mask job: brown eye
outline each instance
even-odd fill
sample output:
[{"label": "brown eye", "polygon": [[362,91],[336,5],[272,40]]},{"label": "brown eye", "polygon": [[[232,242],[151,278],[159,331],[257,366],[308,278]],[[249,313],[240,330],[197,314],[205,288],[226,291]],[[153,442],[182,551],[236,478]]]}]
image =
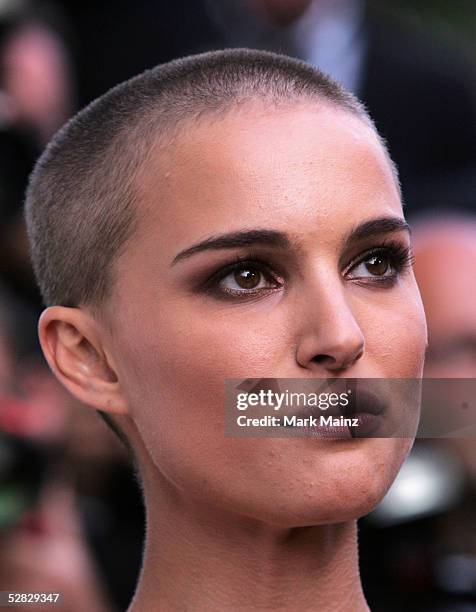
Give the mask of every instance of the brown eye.
[{"label": "brown eye", "polygon": [[277,274],[268,264],[262,262],[250,260],[250,261],[235,262],[216,272],[214,276],[208,281],[207,292],[219,298],[243,298],[250,297],[257,298],[267,295],[271,292],[284,288],[285,279]]},{"label": "brown eye", "polygon": [[369,258],[365,263],[366,269],[372,274],[378,276],[382,276],[388,271],[389,267],[389,263],[388,258],[381,255],[374,255]]},{"label": "brown eye", "polygon": [[235,264],[228,274],[224,274],[216,284],[218,291],[236,296],[256,295],[257,293],[280,288],[283,284],[284,280],[276,276],[267,268],[260,264],[256,264],[244,262],[245,263]]},{"label": "brown eye", "polygon": [[404,274],[407,269],[411,269],[413,258],[410,247],[398,242],[388,242],[388,243],[365,252],[359,256],[358,260],[347,269],[345,276],[349,279],[371,284],[379,283],[381,287],[393,287],[399,278]]},{"label": "brown eye", "polygon": [[234,272],[234,279],[236,283],[240,288],[247,289],[251,289],[255,288],[259,285],[262,275],[259,271],[249,268],[242,268]]},{"label": "brown eye", "polygon": [[391,255],[384,252],[368,253],[363,259],[350,270],[349,277],[359,279],[371,278],[378,279],[385,279],[395,276],[398,266],[394,265]]}]

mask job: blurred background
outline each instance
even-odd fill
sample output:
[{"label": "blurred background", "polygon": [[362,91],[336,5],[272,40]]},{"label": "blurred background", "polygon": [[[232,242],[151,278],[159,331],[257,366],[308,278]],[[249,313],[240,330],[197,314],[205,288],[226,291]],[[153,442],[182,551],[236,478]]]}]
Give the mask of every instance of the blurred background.
[{"label": "blurred background", "polygon": [[[43,306],[32,276],[22,215],[23,194],[32,165],[53,133],[77,110],[119,82],[157,64],[190,53],[227,47],[254,47],[296,56],[321,68],[359,96],[367,106],[400,169],[407,218],[414,227],[415,266],[428,318],[430,340],[426,377],[476,378],[476,2],[469,0],[142,0],[102,3],[89,0],[0,0],[0,590],[63,591],[68,611],[110,611],[127,609],[140,567],[144,522],[140,493],[126,451],[93,410],[83,408],[55,382],[42,359],[36,337],[36,321]],[[372,611],[419,611],[452,612],[476,610],[476,446],[472,439],[419,440],[392,488],[378,509],[360,524],[360,553],[364,586]]]}]

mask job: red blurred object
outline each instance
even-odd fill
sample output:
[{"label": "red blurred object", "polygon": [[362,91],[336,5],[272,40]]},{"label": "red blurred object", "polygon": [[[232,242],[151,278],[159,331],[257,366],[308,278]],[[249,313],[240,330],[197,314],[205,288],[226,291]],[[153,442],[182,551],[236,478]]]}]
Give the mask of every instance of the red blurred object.
[{"label": "red blurred object", "polygon": [[8,433],[20,436],[29,435],[29,423],[31,419],[31,412],[34,408],[32,405],[17,398],[12,396],[0,396],[0,429]]},{"label": "red blurred object", "polygon": [[46,383],[36,389],[26,401],[15,396],[7,395],[0,395],[0,429],[7,433],[43,442],[50,442],[61,440],[64,436],[68,416],[61,401],[62,397],[56,392],[57,386],[53,384],[48,387]]},{"label": "red blurred object", "polygon": [[36,510],[32,510],[25,513],[19,520],[16,525],[16,530],[27,532],[34,535],[41,536],[47,536],[51,533],[48,527],[47,522],[40,511]]}]

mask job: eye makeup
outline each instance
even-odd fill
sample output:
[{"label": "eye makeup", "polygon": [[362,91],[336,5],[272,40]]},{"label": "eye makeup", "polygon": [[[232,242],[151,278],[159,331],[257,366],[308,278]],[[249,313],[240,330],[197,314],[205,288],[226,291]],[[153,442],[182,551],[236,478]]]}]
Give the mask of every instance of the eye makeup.
[{"label": "eye makeup", "polygon": [[[357,256],[348,266],[345,273],[347,277],[352,280],[357,281],[361,284],[371,284],[375,286],[388,287],[393,286],[399,277],[407,268],[411,268],[413,263],[413,258],[411,247],[397,240],[387,240],[380,244],[373,246]],[[363,266],[360,273],[355,272]]]},{"label": "eye makeup", "polygon": [[[283,273],[277,271],[274,264],[248,251],[244,256],[239,256],[232,262],[221,267],[205,280],[199,290],[217,299],[236,300],[256,299],[284,289],[288,280]],[[404,271],[412,266],[413,258],[410,247],[398,240],[387,240],[368,248],[354,257],[341,273],[343,278],[363,286],[387,288],[392,287]]]}]

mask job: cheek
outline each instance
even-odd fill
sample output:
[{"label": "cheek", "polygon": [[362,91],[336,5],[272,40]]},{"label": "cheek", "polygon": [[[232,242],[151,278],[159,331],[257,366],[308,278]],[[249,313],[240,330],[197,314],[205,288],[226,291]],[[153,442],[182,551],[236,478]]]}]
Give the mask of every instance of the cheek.
[{"label": "cheek", "polygon": [[[214,308],[206,307],[201,314],[196,305],[190,310],[171,307],[155,312],[153,316],[129,316],[123,327],[128,333],[119,334],[119,349],[132,405],[145,406],[152,402],[150,410],[161,411],[158,402],[172,410],[180,404],[184,411],[192,405],[223,411],[225,378],[235,378],[277,376],[288,377],[291,373],[289,360],[293,338],[293,319],[288,311],[279,307],[277,297],[252,305],[222,305]],[[365,337],[369,373],[377,371],[381,378],[419,378],[422,374],[427,335],[425,316],[419,292],[412,277],[402,287],[381,301],[369,302],[368,298],[354,308]]]},{"label": "cheek", "polygon": [[224,381],[228,378],[258,377],[275,374],[284,354],[289,353],[289,332],[284,310],[276,306],[279,299],[273,297],[254,304],[194,305],[176,312],[174,316],[156,320],[148,329],[157,329],[157,334],[142,334],[140,342],[145,346],[144,353],[149,355],[147,368],[152,376],[152,384],[159,380],[178,389],[176,384],[195,385],[216,397],[223,394]]},{"label": "cheek", "polygon": [[391,302],[385,304],[385,308],[365,312],[362,318],[368,359],[377,365],[379,369],[379,376],[383,378],[421,378],[423,371],[424,359],[427,342],[427,331],[425,315],[419,292],[414,281],[409,281],[402,289],[394,294]]},{"label": "cheek", "polygon": [[250,309],[228,306],[209,314],[168,309],[166,315],[155,315],[153,321],[140,317],[130,317],[127,322],[128,333],[119,331],[116,337],[117,350],[132,413],[146,427],[159,433],[168,429],[171,434],[186,429],[196,432],[206,428],[208,436],[216,435],[223,438],[225,409],[225,378],[260,377],[273,372],[288,344],[284,336],[284,325],[279,324],[277,313],[270,318],[258,307],[250,315]]},{"label": "cheek", "polygon": [[[125,380],[132,413],[150,457],[162,474],[180,490],[201,499],[206,490],[207,503],[215,502],[250,515],[267,517],[296,524],[344,520],[365,514],[376,504],[390,485],[409,448],[399,440],[368,440],[354,453],[329,453],[326,447],[308,449],[295,441],[276,439],[238,439],[225,437],[224,378],[265,375],[285,362],[283,356],[289,354],[292,325],[284,310],[256,305],[254,309],[234,307],[223,308],[206,317],[169,308],[166,315],[128,317],[116,338],[122,376]],[[388,320],[375,337],[388,333]],[[396,325],[406,321],[404,317],[391,322]],[[401,338],[397,333],[391,342],[400,342]]]}]

